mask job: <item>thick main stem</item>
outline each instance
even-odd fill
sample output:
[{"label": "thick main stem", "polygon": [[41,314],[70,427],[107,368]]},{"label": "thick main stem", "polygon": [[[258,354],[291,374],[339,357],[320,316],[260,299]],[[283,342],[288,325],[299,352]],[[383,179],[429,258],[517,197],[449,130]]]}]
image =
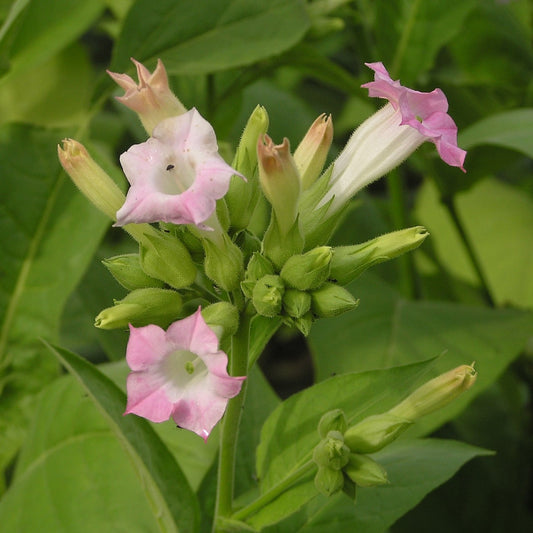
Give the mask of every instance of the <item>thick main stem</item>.
[{"label": "thick main stem", "polygon": [[[236,448],[238,433],[244,401],[246,390],[246,381],[244,381],[240,394],[229,401],[221,428],[219,458],[217,490],[213,531],[217,531],[217,522],[219,518],[229,517],[232,513]],[[235,376],[244,376],[247,372],[247,362],[249,342],[250,318],[245,311],[241,316],[241,321],[237,332],[232,339],[230,366],[230,375]]]}]

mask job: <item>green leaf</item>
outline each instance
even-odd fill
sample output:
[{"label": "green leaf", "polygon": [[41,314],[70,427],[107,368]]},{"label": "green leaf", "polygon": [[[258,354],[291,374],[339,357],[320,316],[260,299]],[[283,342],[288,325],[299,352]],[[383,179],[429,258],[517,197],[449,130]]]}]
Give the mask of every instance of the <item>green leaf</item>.
[{"label": "green leaf", "polygon": [[372,457],[386,468],[390,484],[382,487],[357,489],[356,504],[343,494],[328,499],[322,496],[317,497],[295,516],[277,526],[265,529],[265,533],[280,533],[290,531],[296,533],[320,533],[324,531],[331,533],[344,533],[348,531],[363,531],[367,533],[383,533],[399,518],[415,506],[430,492],[453,476],[465,463],[474,458],[492,454],[486,450],[451,440],[421,439],[420,440],[398,441]]},{"label": "green leaf", "polygon": [[248,354],[248,367],[251,368],[259,357],[269,341],[281,325],[281,321],[280,317],[270,318],[257,315],[251,320],[250,337],[250,342]]},{"label": "green leaf", "polygon": [[[266,420],[261,433],[261,441],[257,449],[256,462],[257,474],[260,480],[261,495],[264,494],[286,479],[306,461],[310,459],[312,450],[318,443],[320,439],[317,429],[319,420],[325,412],[338,408],[344,410],[349,426],[370,415],[384,412],[400,401],[427,371],[432,362],[427,362],[401,367],[355,374],[345,374],[331,378],[292,396],[281,404]],[[317,494],[310,472],[302,481],[294,485],[246,521],[255,527],[261,527],[274,523],[294,512]]]},{"label": "green leaf", "polygon": [[256,2],[252,0],[205,0],[201,2],[190,2],[186,0],[161,0],[156,3],[150,0],[140,0],[133,5],[126,18],[122,32],[117,42],[112,63],[112,70],[119,71],[129,68],[129,57],[145,62],[160,57],[171,74],[201,74],[246,65],[280,53],[297,43],[308,29],[310,24],[304,2],[300,0],[273,0],[269,2]]},{"label": "green leaf", "polygon": [[410,430],[423,434],[437,427],[457,414],[471,401],[497,379],[510,362],[518,356],[533,331],[532,314],[510,309],[492,309],[441,302],[419,301],[414,302],[403,299],[397,292],[375,277],[366,274],[350,286],[353,293],[361,299],[360,307],[355,311],[341,316],[334,321],[317,321],[309,337],[319,380],[334,373],[366,370],[372,368],[383,368],[420,361],[428,357],[445,354],[436,361],[428,379],[462,364],[477,362],[475,366],[479,373],[475,385],[466,393],[444,408],[423,418]]},{"label": "green leaf", "polygon": [[489,145],[499,146],[518,151],[533,159],[533,108],[521,108],[492,115],[477,122],[461,132],[458,142],[461,147],[465,149],[470,149],[476,146],[488,144]]},{"label": "green leaf", "polygon": [[198,502],[183,473],[168,450],[145,419],[122,415],[126,401],[125,394],[94,366],[71,352],[49,346],[53,353],[80,382],[106,418],[115,434],[133,462],[135,470],[142,481],[153,512],[163,531],[197,531],[199,521]]},{"label": "green leaf", "polygon": [[[503,306],[511,304],[519,307],[533,309],[533,271],[531,267],[533,256],[531,229],[533,225],[533,201],[528,195],[509,185],[492,178],[488,178],[479,182],[471,189],[457,196],[455,203],[459,216],[488,284],[488,289],[497,304]],[[416,212],[418,218],[429,230],[439,261],[451,275],[460,280],[474,284],[480,283],[472,267],[462,241],[447,212],[439,202],[432,186],[428,182],[421,190],[417,201]]]}]

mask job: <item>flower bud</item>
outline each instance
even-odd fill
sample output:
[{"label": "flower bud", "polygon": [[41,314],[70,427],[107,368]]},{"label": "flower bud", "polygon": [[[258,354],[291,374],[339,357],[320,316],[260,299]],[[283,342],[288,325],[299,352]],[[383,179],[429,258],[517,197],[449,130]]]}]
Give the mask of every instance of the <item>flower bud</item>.
[{"label": "flower bud", "polygon": [[229,189],[224,198],[229,210],[231,225],[235,230],[241,230],[247,228],[260,194],[259,183],[257,177],[257,147],[258,141],[267,131],[269,122],[268,115],[264,107],[258,105],[252,113],[246,125],[234,158],[232,167],[247,178],[247,182],[236,176],[232,177]]},{"label": "flower bud", "polygon": [[366,418],[354,426],[345,431],[344,436],[345,442],[352,452],[360,453],[364,454],[377,452],[393,441],[412,424],[412,421],[407,419],[396,416],[389,413],[382,413],[384,414],[373,415]]},{"label": "flower bud", "polygon": [[280,275],[284,282],[289,286],[303,291],[315,289],[321,286],[328,277],[330,272],[330,263],[332,256],[332,251],[330,247],[323,246],[315,248],[304,254],[296,255],[289,258],[281,270]]},{"label": "flower bud", "polygon": [[220,233],[221,238],[215,241],[207,237],[202,240],[205,252],[205,258],[204,267],[206,275],[217,285],[228,292],[238,288],[243,277],[244,270],[243,263],[243,256],[241,250],[234,244],[226,233]]},{"label": "flower bud", "polygon": [[268,259],[257,252],[254,252],[251,257],[244,275],[244,280],[241,284],[241,288],[247,298],[251,298],[252,296],[253,289],[258,279],[259,279],[266,275],[274,274],[274,268],[272,264]]},{"label": "flower bud", "polygon": [[329,468],[333,470],[340,470],[349,462],[350,450],[344,443],[342,434],[338,431],[329,431],[326,436],[313,450],[313,460],[317,465]]},{"label": "flower bud", "polygon": [[259,314],[268,317],[275,317],[281,312],[282,304],[282,300],[285,288],[279,276],[275,275],[266,275],[257,281],[253,289],[252,301],[255,308]]},{"label": "flower bud", "polygon": [[309,311],[302,316],[298,318],[294,317],[285,317],[284,322],[287,326],[297,328],[306,338],[309,334],[314,320],[312,313]]},{"label": "flower bud", "polygon": [[348,464],[344,467],[344,471],[347,476],[358,485],[362,487],[369,487],[387,484],[388,480],[386,470],[378,463],[368,456],[359,454],[350,454]]},{"label": "flower bud", "polygon": [[271,204],[275,213],[279,228],[282,236],[286,235],[293,226],[297,217],[297,209],[301,185],[298,171],[290,151],[289,141],[286,137],[281,145],[275,145],[270,137],[265,134],[263,139],[259,139],[257,147],[260,183],[264,194]]},{"label": "flower bud", "polygon": [[126,91],[124,95],[115,99],[136,112],[149,135],[157,124],[165,119],[185,113],[186,109],[169,88],[167,73],[161,60],[159,59],[155,70],[151,74],[146,67],[136,60],[132,59],[136,67],[139,81],[138,85],[129,75],[107,71],[111,78],[122,88]]},{"label": "flower bud", "polygon": [[342,471],[334,470],[320,465],[314,479],[314,483],[317,490],[322,494],[329,497],[343,489],[344,483],[344,477]]},{"label": "flower bud", "polygon": [[344,434],[347,428],[347,424],[346,419],[344,413],[341,409],[335,409],[324,414],[321,418],[318,425],[318,433],[323,440],[327,436],[330,431],[336,431],[342,434]]},{"label": "flower bud", "polygon": [[235,334],[238,328],[239,322],[239,314],[237,308],[228,302],[222,301],[210,305],[202,309],[201,313],[206,323],[215,333],[220,340],[225,339]]},{"label": "flower bud", "polygon": [[141,288],[154,287],[162,287],[165,282],[151,277],[146,274],[141,267],[140,262],[140,258],[138,254],[125,254],[105,259],[101,262],[107,268],[119,284],[129,290],[133,290]]},{"label": "flower bud", "polygon": [[326,282],[318,289],[311,293],[312,302],[311,309],[314,315],[321,318],[330,318],[341,314],[357,307],[359,300],[355,299],[347,290],[340,286],[333,283]]},{"label": "flower bud", "polygon": [[406,252],[417,248],[429,234],[425,228],[421,226],[414,227],[389,233],[358,245],[337,247],[333,249],[333,255],[331,261],[330,279],[334,280],[343,285],[349,283],[367,269],[372,266],[397,257]]},{"label": "flower bud", "polygon": [[61,164],[74,183],[80,190],[97,208],[111,219],[116,221],[116,213],[122,206],[125,200],[125,196],[109,175],[93,160],[83,145],[77,141],[70,139],[64,139],[62,147],[58,145],[58,156]]},{"label": "flower bud", "polygon": [[283,308],[290,317],[297,318],[303,317],[311,309],[311,297],[309,293],[297,289],[287,288],[283,296]]},{"label": "flower bud", "polygon": [[470,388],[476,381],[477,374],[473,365],[462,365],[443,374],[429,381],[417,389],[399,404],[388,411],[389,414],[405,419],[414,420],[445,406],[461,394]]},{"label": "flower bud", "polygon": [[95,326],[104,329],[126,328],[129,324],[138,327],[153,324],[165,327],[178,318],[182,309],[182,297],[174,290],[154,288],[144,288],[131,291],[124,299],[114,302],[115,306],[103,309],[95,319]]},{"label": "flower bud", "polygon": [[189,286],[193,283],[196,276],[196,268],[187,249],[181,241],[171,235],[159,232],[153,235],[147,235],[144,242],[140,246],[140,261],[142,269],[150,276],[159,279],[163,281],[172,287],[179,289]]},{"label": "flower bud", "polygon": [[302,190],[306,190],[317,180],[321,173],[327,157],[333,138],[333,127],[331,117],[322,113],[314,122],[297,148],[294,153],[294,161],[299,172],[302,186]]}]

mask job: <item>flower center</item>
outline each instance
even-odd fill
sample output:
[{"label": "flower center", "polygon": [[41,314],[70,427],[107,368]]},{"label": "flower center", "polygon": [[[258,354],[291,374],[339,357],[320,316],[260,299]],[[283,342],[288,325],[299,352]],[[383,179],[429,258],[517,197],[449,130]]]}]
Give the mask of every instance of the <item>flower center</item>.
[{"label": "flower center", "polygon": [[166,381],[171,383],[172,387],[175,391],[184,389],[193,381],[205,377],[207,373],[207,368],[205,364],[197,354],[187,350],[176,350],[165,357],[161,364],[160,371],[164,376]]}]

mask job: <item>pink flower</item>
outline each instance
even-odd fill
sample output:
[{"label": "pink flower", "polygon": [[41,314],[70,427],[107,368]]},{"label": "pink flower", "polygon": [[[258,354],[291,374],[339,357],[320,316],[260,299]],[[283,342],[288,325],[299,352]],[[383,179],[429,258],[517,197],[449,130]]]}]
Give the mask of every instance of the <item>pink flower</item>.
[{"label": "pink flower", "polygon": [[226,369],[228,360],[227,355],[219,349],[217,336],[207,325],[202,316],[199,308],[194,314],[170,325],[166,332],[160,327],[153,325],[137,328],[130,326],[130,336],[127,348],[126,359],[132,371],[127,378],[127,393],[128,399],[125,414],[136,414],[154,422],[162,422],[172,418],[178,426],[193,431],[206,440],[215,425],[223,415],[229,399],[239,394],[244,377],[235,377],[229,376]]},{"label": "pink flower", "polygon": [[167,119],[156,126],[151,137],[146,142],[132,146],[119,158],[126,176],[131,185],[124,204],[117,213],[116,227],[131,223],[154,222],[162,221],[177,224],[193,224],[205,229],[204,222],[214,213],[216,205],[216,200],[222,198],[227,192],[232,174],[239,174],[219,156],[215,133],[210,124],[193,108],[185,114]]},{"label": "pink flower", "polygon": [[442,91],[438,88],[428,93],[416,91],[402,86],[399,81],[392,80],[383,64],[379,62],[365,64],[375,72],[374,81],[361,86],[369,89],[369,96],[387,99],[395,110],[399,111],[401,115],[401,125],[408,125],[415,129],[422,135],[435,144],[438,152],[443,161],[452,166],[456,166],[465,171],[463,167],[466,152],[457,146],[457,127],[451,117],[447,114],[448,104],[446,97]]},{"label": "pink flower", "polygon": [[120,73],[107,72],[118,85],[126,91],[124,95],[116,99],[137,113],[149,135],[156,125],[164,119],[185,113],[186,109],[170,89],[166,71],[162,62],[159,59],[156,68],[152,74],[144,65],[132,58],[137,70],[138,84],[128,75]]}]

